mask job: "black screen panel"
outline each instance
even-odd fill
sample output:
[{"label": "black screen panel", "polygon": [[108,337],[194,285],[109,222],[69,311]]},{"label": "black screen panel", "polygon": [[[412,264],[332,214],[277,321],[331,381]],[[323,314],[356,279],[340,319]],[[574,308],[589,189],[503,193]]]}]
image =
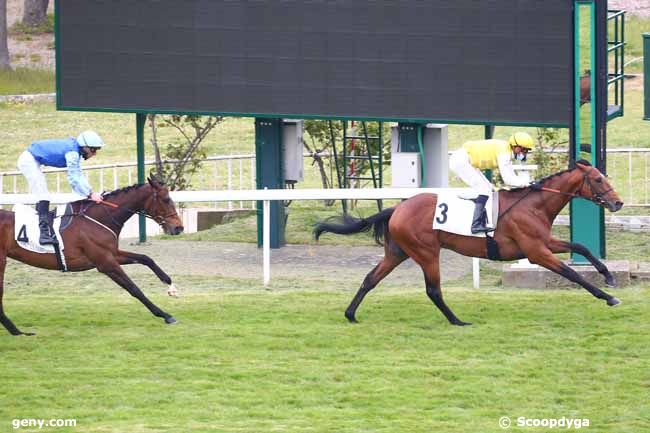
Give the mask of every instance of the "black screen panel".
[{"label": "black screen panel", "polygon": [[570,124],[572,43],[571,0],[456,0],[452,1],[266,0],[60,0],[56,2],[59,109],[216,113],[280,117],[336,117],[402,120],[454,121],[473,123],[519,123],[566,125]]}]

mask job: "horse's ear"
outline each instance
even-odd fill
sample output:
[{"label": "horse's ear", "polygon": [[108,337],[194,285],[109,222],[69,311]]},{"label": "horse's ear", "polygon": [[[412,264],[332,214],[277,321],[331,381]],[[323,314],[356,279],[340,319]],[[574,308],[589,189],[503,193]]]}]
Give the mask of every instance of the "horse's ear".
[{"label": "horse's ear", "polygon": [[580,164],[586,166],[591,167],[591,163],[588,161],[584,159],[583,159],[576,161],[576,164]]}]

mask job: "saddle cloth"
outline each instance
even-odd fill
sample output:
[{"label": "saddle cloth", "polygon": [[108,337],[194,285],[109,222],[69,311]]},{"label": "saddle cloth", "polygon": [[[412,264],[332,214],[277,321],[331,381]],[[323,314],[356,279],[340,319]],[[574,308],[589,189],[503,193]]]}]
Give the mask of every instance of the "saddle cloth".
[{"label": "saddle cloth", "polygon": [[[462,197],[454,192],[443,192],[437,195],[437,202],[436,209],[433,221],[433,229],[466,236],[485,237],[485,233],[471,234],[471,228],[475,204],[471,199],[477,196]],[[498,216],[498,190],[491,195],[486,204],[486,209],[488,221],[488,226],[496,227]]]},{"label": "saddle cloth", "polygon": [[[20,204],[16,204],[13,209],[15,216],[15,239],[19,246],[30,251],[38,253],[55,253],[55,249],[53,245],[46,245],[44,246],[39,244],[40,231],[38,225],[38,215],[33,207]],[[55,218],[53,223],[54,231],[59,242],[59,247],[62,253],[64,249],[63,239],[59,230],[62,218]],[[56,208],[56,215],[62,215],[65,213],[66,205],[61,205]]]}]

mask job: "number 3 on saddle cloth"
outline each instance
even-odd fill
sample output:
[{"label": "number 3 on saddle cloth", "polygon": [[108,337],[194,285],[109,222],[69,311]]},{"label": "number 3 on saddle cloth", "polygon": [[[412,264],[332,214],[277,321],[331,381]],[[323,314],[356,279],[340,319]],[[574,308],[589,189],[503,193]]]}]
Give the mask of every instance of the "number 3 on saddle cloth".
[{"label": "number 3 on saddle cloth", "polygon": [[33,207],[20,204],[16,204],[13,209],[15,217],[15,239],[20,247],[33,252],[40,253],[52,253],[56,255],[59,268],[62,272],[67,271],[67,266],[65,260],[63,239],[61,234],[73,219],[69,217],[55,218],[56,215],[72,214],[71,209],[68,209],[70,205],[60,205],[55,210],[50,212],[50,226],[52,227],[58,241],[58,245],[41,245],[39,242],[40,231],[38,225],[38,215]]},{"label": "number 3 on saddle cloth", "polygon": [[[437,201],[435,213],[433,221],[433,229],[466,236],[482,237],[486,237],[485,233],[471,234],[471,228],[475,204],[472,199],[477,196],[463,197],[454,192],[443,192],[437,195]],[[499,209],[498,208],[498,191],[493,193],[486,203],[486,214],[488,225],[496,228]]]}]

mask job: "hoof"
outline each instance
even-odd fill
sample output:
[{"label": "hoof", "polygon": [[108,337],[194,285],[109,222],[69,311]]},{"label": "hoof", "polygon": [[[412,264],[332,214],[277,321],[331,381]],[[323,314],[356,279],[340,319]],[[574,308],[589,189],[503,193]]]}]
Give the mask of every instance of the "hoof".
[{"label": "hoof", "polygon": [[169,316],[171,317],[165,318],[165,323],[170,325],[178,323],[177,322],[177,320],[173,317]]},{"label": "hoof", "polygon": [[606,285],[609,287],[617,287],[618,285],[617,281],[613,275],[610,275],[605,278],[606,281]]},{"label": "hoof", "polygon": [[620,304],[621,302],[621,301],[614,297],[610,298],[612,299],[607,300],[607,304],[610,306],[616,306]]},{"label": "hoof", "polygon": [[452,322],[453,325],[460,326],[470,326],[473,324],[469,322],[458,321],[456,322]]},{"label": "hoof", "polygon": [[36,334],[37,333],[29,332],[20,332],[19,334],[15,334],[15,335],[20,336],[35,336]]},{"label": "hoof", "polygon": [[355,317],[356,316],[350,315],[349,316],[346,312],[345,316],[347,320],[351,323],[358,323],[358,322]]}]

